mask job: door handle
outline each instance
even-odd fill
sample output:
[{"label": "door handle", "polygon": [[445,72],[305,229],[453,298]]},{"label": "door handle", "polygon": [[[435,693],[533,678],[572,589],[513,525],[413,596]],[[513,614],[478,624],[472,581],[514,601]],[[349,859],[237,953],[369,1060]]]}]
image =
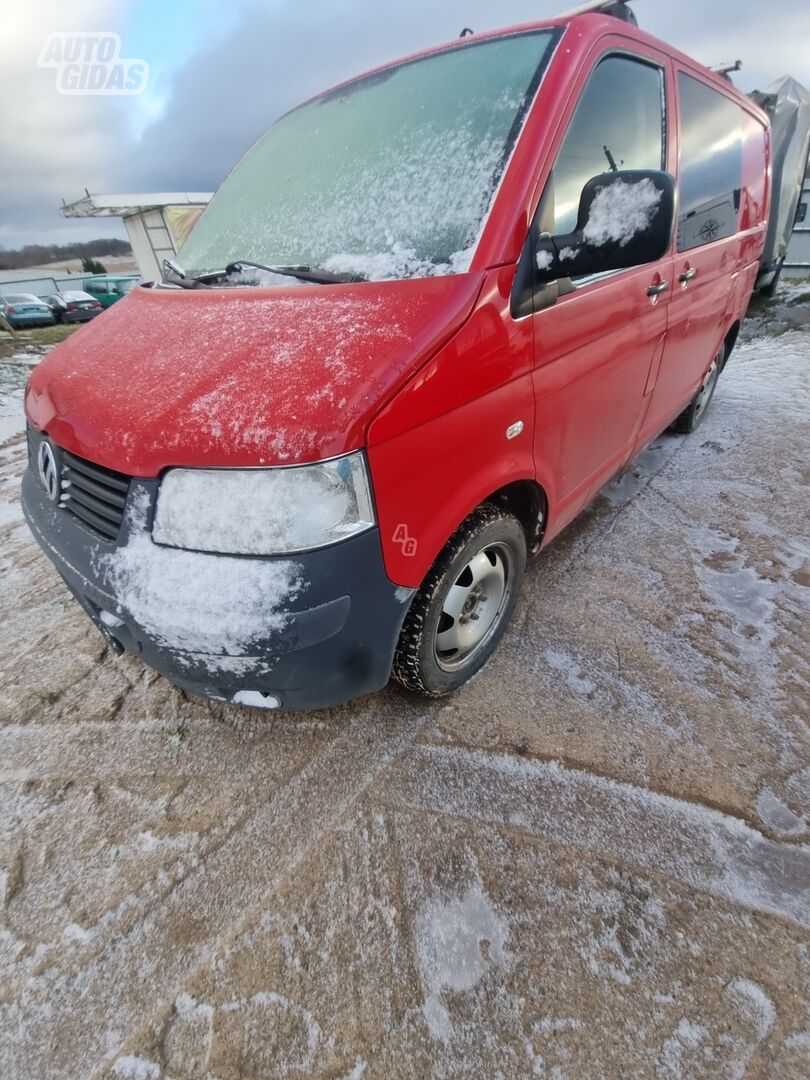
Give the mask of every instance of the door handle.
[{"label": "door handle", "polygon": [[679,282],[685,284],[692,280],[698,273],[698,269],[693,267],[680,273],[679,276]]},{"label": "door handle", "polygon": [[649,285],[646,291],[649,297],[656,297],[669,289],[669,282],[665,281],[661,281],[660,283]]}]

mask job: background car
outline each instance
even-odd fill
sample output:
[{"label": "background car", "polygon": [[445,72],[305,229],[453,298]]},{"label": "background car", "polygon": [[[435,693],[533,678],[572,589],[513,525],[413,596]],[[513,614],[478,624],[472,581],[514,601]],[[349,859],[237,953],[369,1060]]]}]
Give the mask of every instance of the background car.
[{"label": "background car", "polygon": [[56,319],[45,301],[33,294],[8,294],[0,296],[0,311],[13,329],[25,326],[31,326],[52,325]]},{"label": "background car", "polygon": [[131,275],[100,275],[100,276],[86,280],[84,284],[85,289],[105,308],[110,306],[125,295],[133,288],[140,283],[140,277]]},{"label": "background car", "polygon": [[100,301],[86,292],[77,290],[49,295],[45,300],[57,322],[70,323],[87,321],[100,314],[103,309]]}]

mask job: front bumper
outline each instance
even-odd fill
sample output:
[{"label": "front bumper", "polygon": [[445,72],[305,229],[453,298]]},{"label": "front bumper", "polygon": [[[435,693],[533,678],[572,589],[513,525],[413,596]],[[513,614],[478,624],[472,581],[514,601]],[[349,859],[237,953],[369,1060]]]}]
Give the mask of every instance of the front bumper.
[{"label": "front bumper", "polygon": [[[229,703],[240,691],[257,704],[261,694],[277,699],[282,708],[299,710],[326,707],[381,689],[389,679],[396,643],[413,591],[395,587],[386,576],[377,528],[327,548],[282,560],[180,552],[154,544],[143,523],[150,521],[159,481],[133,479],[118,541],[104,541],[47,497],[34,468],[29,464],[22,482],[22,507],[32,532],[65,581],[69,589],[116,652],[129,651],[183,689]],[[255,631],[244,632],[244,611],[255,611],[255,599],[266,587],[268,563],[289,563],[293,560],[296,587],[271,620],[257,616]],[[163,585],[162,570],[150,583],[146,594],[133,589],[140,554],[159,553],[159,567],[168,562],[166,578],[189,585],[178,637],[176,612],[161,626],[167,605],[159,594]],[[217,627],[231,623],[234,612],[243,638],[238,648],[228,648],[226,631],[224,648],[218,652]],[[156,600],[154,612],[144,608],[144,594]],[[206,626],[198,642],[194,640],[194,626]],[[140,521],[130,510],[136,504],[144,515]],[[127,575],[113,572],[120,565],[127,566]],[[238,574],[231,573],[238,557]]]}]

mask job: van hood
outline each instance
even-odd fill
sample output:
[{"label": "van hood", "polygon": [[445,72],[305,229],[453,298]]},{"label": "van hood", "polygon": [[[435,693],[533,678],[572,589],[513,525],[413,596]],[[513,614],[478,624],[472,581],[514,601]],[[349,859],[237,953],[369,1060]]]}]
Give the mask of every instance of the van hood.
[{"label": "van hood", "polygon": [[67,451],[129,475],[149,477],[170,466],[253,466],[315,461],[362,447],[367,424],[410,374],[469,317],[484,276],[470,273],[439,278],[332,286],[182,290],[139,287],[54,349],[32,373],[26,394],[27,419]]}]

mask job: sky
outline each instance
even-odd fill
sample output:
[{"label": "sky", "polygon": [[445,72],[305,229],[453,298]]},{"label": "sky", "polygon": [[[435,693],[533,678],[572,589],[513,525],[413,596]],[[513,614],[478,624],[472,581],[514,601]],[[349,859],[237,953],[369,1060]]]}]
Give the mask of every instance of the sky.
[{"label": "sky", "polygon": [[[465,25],[477,31],[555,16],[579,0],[362,0],[229,0],[117,0],[31,0],[4,7],[0,40],[0,246],[11,248],[27,243],[64,243],[109,235],[125,237],[120,220],[65,220],[58,207],[89,192],[212,191],[251,142],[286,109],[338,81],[407,52],[456,37]],[[734,79],[743,90],[764,86],[786,73],[810,87],[810,5],[807,0],[636,0],[634,5],[641,27],[709,65],[742,59],[743,71]],[[101,32],[120,34],[122,58],[143,59],[150,65],[145,91],[131,96],[62,95],[56,91],[56,69],[37,64],[49,32]]]}]

